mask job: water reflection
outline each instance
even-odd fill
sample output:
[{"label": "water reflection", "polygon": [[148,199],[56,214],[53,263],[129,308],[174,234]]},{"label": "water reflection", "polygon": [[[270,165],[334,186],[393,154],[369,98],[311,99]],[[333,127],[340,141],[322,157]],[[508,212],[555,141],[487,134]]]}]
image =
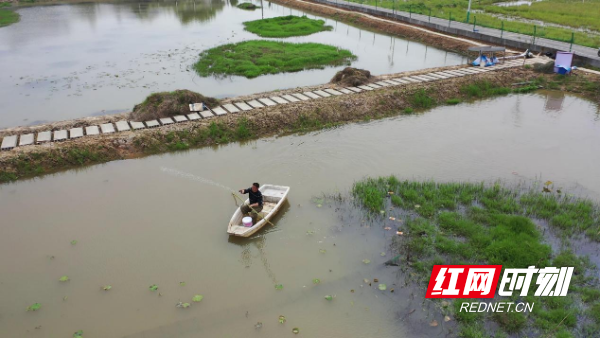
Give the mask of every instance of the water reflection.
[{"label": "water reflection", "polygon": [[[185,25],[194,22],[203,22],[216,18],[218,12],[224,9],[226,2],[219,0],[182,0],[174,1],[142,1],[131,5],[131,10],[138,15],[140,19],[151,21],[166,13],[174,12],[181,23]],[[230,1],[231,5],[236,5],[238,1]]]},{"label": "water reflection", "polygon": [[559,111],[562,110],[565,97],[564,93],[560,91],[551,91],[546,93],[545,108],[545,110]]}]

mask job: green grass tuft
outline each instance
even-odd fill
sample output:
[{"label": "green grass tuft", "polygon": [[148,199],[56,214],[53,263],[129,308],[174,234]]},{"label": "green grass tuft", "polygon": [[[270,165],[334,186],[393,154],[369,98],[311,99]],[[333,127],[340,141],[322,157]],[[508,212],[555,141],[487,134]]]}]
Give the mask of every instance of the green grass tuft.
[{"label": "green grass tuft", "polygon": [[510,88],[503,87],[499,87],[494,85],[490,82],[486,80],[481,81],[477,81],[471,84],[465,85],[460,88],[461,92],[471,98],[479,98],[490,97],[494,96],[505,95],[511,92]]},{"label": "green grass tuft", "polygon": [[279,38],[310,35],[318,32],[332,30],[334,27],[325,25],[325,21],[312,19],[305,16],[300,17],[291,15],[289,16],[285,16],[259,20],[244,22],[245,29],[250,32],[258,35],[262,37],[275,38]]},{"label": "green grass tuft", "polygon": [[12,10],[9,10],[0,8],[0,27],[8,26],[9,25],[18,22],[20,19],[20,14]]},{"label": "green grass tuft", "polygon": [[[487,320],[494,320],[504,333],[498,333],[505,336],[517,334],[529,326],[534,326],[542,332],[550,335],[567,337],[576,331],[596,332],[596,325],[600,328],[600,290],[597,286],[597,280],[587,272],[593,267],[588,258],[578,256],[567,248],[554,254],[549,244],[544,243],[541,227],[533,222],[545,221],[566,238],[576,233],[585,233],[592,239],[598,239],[588,234],[589,229],[597,230],[600,220],[600,207],[588,200],[566,197],[561,193],[542,193],[505,188],[499,184],[446,183],[402,181],[392,177],[369,178],[356,182],[352,191],[357,201],[361,203],[372,217],[386,217],[390,215],[402,215],[403,223],[397,228],[405,234],[394,239],[396,254],[403,263],[412,270],[411,277],[427,285],[433,264],[496,264],[505,267],[518,268],[554,266],[558,267],[573,266],[574,270],[568,297],[536,297],[530,294],[523,301],[536,304],[531,313],[507,312],[491,314],[460,312],[460,303],[470,301],[462,299],[454,301],[453,314],[459,324],[458,336],[463,337],[489,337],[482,325]],[[583,313],[593,323],[588,327],[581,327],[577,319]],[[564,220],[573,218],[574,222]]]},{"label": "green grass tuft", "polygon": [[293,43],[270,41],[253,40],[233,44],[229,44],[213,48],[202,52],[199,61],[193,66],[200,76],[204,77],[214,75],[220,76],[225,75],[237,75],[252,78],[267,74],[275,74],[283,72],[295,72],[307,69],[319,69],[329,66],[347,65],[357,58],[350,51],[327,45],[315,43]]},{"label": "green grass tuft", "polygon": [[423,89],[420,89],[414,93],[409,99],[410,102],[414,108],[421,109],[425,109],[430,108],[436,105],[436,103],[435,99],[434,99],[428,95],[428,92]]},{"label": "green grass tuft", "polygon": [[260,6],[255,5],[251,3],[245,2],[246,3],[241,3],[237,5],[237,9],[238,8],[246,10],[252,10],[260,8]]}]

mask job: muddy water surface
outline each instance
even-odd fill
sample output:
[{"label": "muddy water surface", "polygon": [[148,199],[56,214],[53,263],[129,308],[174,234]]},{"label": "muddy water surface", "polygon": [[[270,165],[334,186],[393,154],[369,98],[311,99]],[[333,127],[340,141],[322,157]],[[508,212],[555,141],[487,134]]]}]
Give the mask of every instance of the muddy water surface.
[{"label": "muddy water surface", "polygon": [[[0,128],[128,111],[152,92],[188,89],[212,96],[222,97],[327,83],[342,66],[294,73],[264,76],[250,80],[242,77],[212,78],[199,78],[191,67],[201,51],[223,44],[261,38],[243,30],[242,22],[285,15],[301,15],[305,13],[264,1],[264,10],[247,11],[236,8],[237,2],[184,0],[180,1],[117,1],[109,3],[94,2],[90,3],[29,7],[18,9],[21,18],[20,22],[0,29],[0,64],[4,66],[0,76],[0,100],[4,103],[0,115]],[[302,37],[284,39],[293,42],[316,42],[335,45],[349,50],[359,57],[353,66],[370,70],[374,75],[463,63],[461,56],[421,44],[367,31],[328,19],[324,19],[334,30]]]},{"label": "muddy water surface", "polygon": [[[335,206],[324,202],[320,209],[314,199],[322,194],[346,193],[354,181],[363,177],[394,174],[403,179],[418,179],[487,181],[502,180],[508,184],[550,179],[566,191],[600,200],[600,153],[596,152],[600,139],[600,114],[598,106],[578,98],[555,92],[542,92],[436,109],[427,113],[356,124],[319,132],[188,151],[133,160],[115,162],[0,186],[0,337],[68,337],[81,328],[87,337],[291,337],[294,326],[306,337],[410,337],[439,336],[449,323],[433,328],[427,324],[433,319],[443,322],[417,291],[402,288],[396,268],[383,268],[382,263],[391,257],[387,247],[391,234],[380,227],[371,227],[356,214],[336,211]],[[244,188],[254,181],[292,186],[288,203],[275,220],[276,227],[268,227],[250,239],[229,238],[224,230],[236,206],[227,185],[234,189]],[[188,309],[175,308],[178,301],[189,302],[194,294],[204,294],[204,300]],[[365,284],[364,279],[378,279],[396,292],[383,292]],[[40,311],[26,313],[25,308],[36,302],[43,304]],[[66,274],[72,280],[62,284],[57,279]],[[287,317],[286,324],[278,324],[279,314]],[[147,289],[152,283],[159,286],[157,293]],[[110,292],[101,291],[102,285],[112,285]],[[324,300],[325,295],[335,296],[333,301]],[[283,290],[275,290],[275,284],[283,284]]]}]

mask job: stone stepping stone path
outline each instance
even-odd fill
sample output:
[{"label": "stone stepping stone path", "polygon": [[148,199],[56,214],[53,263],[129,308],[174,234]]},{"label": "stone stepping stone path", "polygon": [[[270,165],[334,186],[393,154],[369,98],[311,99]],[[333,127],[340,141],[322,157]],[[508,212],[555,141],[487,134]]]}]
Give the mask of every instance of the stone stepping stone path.
[{"label": "stone stepping stone path", "polygon": [[332,89],[325,89],[326,92],[333,95],[338,96],[342,95],[344,94],[336,90]]},{"label": "stone stepping stone path", "polygon": [[439,79],[445,79],[450,77],[438,74],[432,73],[427,74],[432,77],[435,77]]},{"label": "stone stepping stone path", "polygon": [[168,118],[163,118],[159,119],[160,124],[164,126],[165,125],[169,125],[174,123],[174,121],[170,118],[166,117]]},{"label": "stone stepping stone path", "polygon": [[477,75],[481,73],[504,69],[523,65],[523,59],[515,59],[504,63],[486,67],[469,67],[447,70],[383,80],[359,86],[349,87],[328,88],[321,90],[308,91],[301,93],[293,93],[224,104],[211,109],[200,103],[189,104],[190,114],[140,122],[122,120],[115,123],[105,123],[100,125],[72,128],[68,130],[44,131],[33,133],[5,136],[1,144],[1,150],[9,150],[19,146],[26,146],[35,144],[39,144],[47,142],[81,138],[85,136],[90,136],[150,128],[155,128],[176,123],[182,123],[242,112],[246,112],[266,107],[319,99],[335,96],[347,95],[380,89],[386,87],[434,81],[463,76]]},{"label": "stone stepping stone path", "polygon": [[[85,128],[85,134],[91,136],[98,135],[100,134],[98,126],[89,126]],[[38,135],[38,143],[39,141],[39,133]]]},{"label": "stone stepping stone path", "polygon": [[385,82],[393,86],[399,85],[402,84],[393,80],[385,80],[382,82]]},{"label": "stone stepping stone path", "polygon": [[379,81],[374,83],[382,87],[387,87],[392,85],[390,84],[385,81]]},{"label": "stone stepping stone path", "polygon": [[304,92],[303,94],[313,99],[319,99],[322,97],[312,92]]},{"label": "stone stepping stone path", "polygon": [[241,110],[234,105],[230,103],[231,104],[226,104],[222,106],[225,109],[229,112],[232,113],[237,113]]},{"label": "stone stepping stone path", "polygon": [[34,134],[32,133],[28,134],[25,134],[20,136],[19,141],[19,146],[21,146],[32,145],[34,142]]},{"label": "stone stepping stone path", "polygon": [[210,118],[216,116],[209,110],[204,110],[206,111],[201,111],[200,114],[202,118]]},{"label": "stone stepping stone path", "polygon": [[[191,121],[193,121],[201,119],[201,116],[197,113],[194,113],[187,115],[187,118]],[[134,129],[136,129],[135,126]],[[132,126],[133,128],[133,125]]]},{"label": "stone stepping stone path", "polygon": [[248,111],[254,109],[251,106],[243,102],[237,102],[233,104],[243,111]]},{"label": "stone stepping stone path", "polygon": [[252,101],[248,101],[247,104],[254,108],[262,108],[266,106],[262,104],[256,100],[250,100]]},{"label": "stone stepping stone path", "polygon": [[299,93],[293,93],[295,94],[290,94],[293,96],[303,101],[307,101],[311,99],[307,96],[303,94]]},{"label": "stone stepping stone path", "polygon": [[325,97],[326,98],[331,96],[332,95],[322,90],[314,90],[316,91],[312,91],[316,94],[322,97]]},{"label": "stone stepping stone path", "polygon": [[258,99],[261,103],[267,106],[275,106],[276,104],[275,102],[268,98],[262,98]]},{"label": "stone stepping stone path", "polygon": [[121,132],[125,131],[129,131],[130,129],[130,127],[127,121],[119,121],[115,123],[117,131]]},{"label": "stone stepping stone path", "polygon": [[405,77],[401,79],[408,81],[409,81],[413,83],[420,83],[424,81],[411,77]]},{"label": "stone stepping stone path", "polygon": [[173,118],[176,123],[186,122],[189,120],[183,115],[177,115],[173,117]]},{"label": "stone stepping stone path", "polygon": [[212,111],[216,116],[226,115],[227,113],[227,111],[221,107],[215,107],[217,108],[213,108]]},{"label": "stone stepping stone path", "polygon": [[272,96],[271,98],[270,96],[270,99],[279,104],[286,104],[290,102],[284,99],[280,97],[276,96]]},{"label": "stone stepping stone path", "polygon": [[156,120],[149,120],[151,121],[146,121],[145,123],[148,128],[155,128],[160,126],[160,123]]},{"label": "stone stepping stone path", "polygon": [[53,137],[53,141],[55,142],[67,140],[68,138],[68,134],[67,130],[57,130],[59,131],[54,131]]},{"label": "stone stepping stone path", "polygon": [[3,150],[9,150],[15,148],[17,145],[17,139],[18,135],[13,135],[9,136],[5,136],[0,146],[0,149]]},{"label": "stone stepping stone path", "polygon": [[100,128],[103,134],[115,133],[114,125],[113,127],[112,123],[105,123],[107,124],[102,124],[101,123]]},{"label": "stone stepping stone path", "polygon": [[146,128],[144,124],[142,122],[138,122],[130,121],[130,123],[131,127],[135,130],[145,129]]},{"label": "stone stepping stone path", "polygon": [[288,101],[293,103],[298,102],[302,101],[301,100],[291,95],[282,95],[282,98],[286,99]]},{"label": "stone stepping stone path", "polygon": [[49,131],[46,131],[38,133],[36,141],[37,145],[38,144],[49,142],[51,141],[51,132]]},{"label": "stone stepping stone path", "polygon": [[69,130],[69,135],[71,139],[73,139],[80,138],[84,136],[83,128],[73,128]]}]

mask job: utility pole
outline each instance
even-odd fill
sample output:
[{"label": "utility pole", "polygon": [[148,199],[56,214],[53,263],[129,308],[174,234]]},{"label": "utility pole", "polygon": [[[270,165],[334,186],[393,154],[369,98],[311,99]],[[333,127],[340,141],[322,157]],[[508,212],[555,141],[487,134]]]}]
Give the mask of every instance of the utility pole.
[{"label": "utility pole", "polygon": [[470,17],[471,5],[471,1],[473,0],[469,0],[467,12],[467,23],[469,23]]}]

